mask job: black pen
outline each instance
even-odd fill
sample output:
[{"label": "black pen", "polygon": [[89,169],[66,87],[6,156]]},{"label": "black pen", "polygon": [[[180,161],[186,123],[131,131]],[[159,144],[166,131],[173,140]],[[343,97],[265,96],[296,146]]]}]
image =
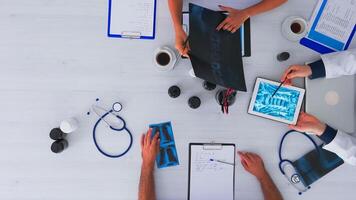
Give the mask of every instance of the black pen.
[{"label": "black pen", "polygon": [[281,86],[285,83],[286,79],[284,81],[280,83],[280,84],[277,88],[272,95],[272,97],[270,98],[274,98],[273,97],[281,87]]},{"label": "black pen", "polygon": [[[185,49],[189,40],[189,34],[183,44],[183,49]],[[189,58],[187,57],[186,57],[182,55],[181,58]]]},{"label": "black pen", "polygon": [[287,76],[293,71],[291,70],[287,75],[285,79],[283,80],[277,88],[272,95],[271,99],[272,97],[273,99],[273,97],[281,87],[287,80]]}]

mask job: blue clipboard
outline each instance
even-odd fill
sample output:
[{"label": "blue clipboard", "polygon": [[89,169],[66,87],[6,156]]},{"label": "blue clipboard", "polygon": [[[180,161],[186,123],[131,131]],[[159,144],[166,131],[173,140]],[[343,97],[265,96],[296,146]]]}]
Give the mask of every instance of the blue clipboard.
[{"label": "blue clipboard", "polygon": [[328,0],[322,0],[322,2],[319,11],[318,11],[314,21],[311,26],[310,30],[307,35],[307,36],[303,38],[300,40],[300,44],[301,44],[313,50],[322,54],[331,53],[331,52],[340,51],[348,49],[349,46],[352,40],[356,30],[356,24],[354,27],[346,43],[339,41],[315,31],[315,29],[323,12]]},{"label": "blue clipboard", "polygon": [[112,7],[112,1],[114,0],[109,0],[108,13],[108,21],[107,36],[109,37],[118,38],[137,39],[151,39],[151,40],[155,39],[156,25],[156,10],[157,0],[151,0],[154,1],[154,5],[153,22],[153,28],[152,35],[148,36],[141,35],[141,33],[137,31],[131,30],[133,31],[128,31],[127,34],[116,34],[111,32],[111,25]]}]

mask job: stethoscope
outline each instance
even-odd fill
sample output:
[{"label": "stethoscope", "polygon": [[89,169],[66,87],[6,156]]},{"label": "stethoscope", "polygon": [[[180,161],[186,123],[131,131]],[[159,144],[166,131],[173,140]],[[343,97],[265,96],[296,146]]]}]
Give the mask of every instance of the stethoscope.
[{"label": "stethoscope", "polygon": [[[301,134],[308,138],[313,144],[313,145],[317,151],[319,157],[322,156],[320,149],[320,148],[310,135],[307,134],[303,132],[299,132],[294,130],[290,130],[284,134],[280,142],[279,149],[279,167],[280,171],[283,175],[287,175],[286,174],[283,168],[283,164],[285,163],[290,165],[294,167],[293,163],[291,160],[283,158],[282,155],[282,149],[285,139],[288,135],[292,133]],[[289,177],[291,183],[296,184],[300,183],[302,181],[301,176],[297,171]],[[309,186],[301,191],[300,190],[298,194],[300,195],[307,189],[310,189],[310,186]]]},{"label": "stethoscope", "polygon": [[[95,145],[99,152],[108,157],[112,158],[116,158],[124,156],[131,148],[133,141],[132,133],[131,132],[126,126],[126,122],[122,117],[115,113],[119,113],[122,109],[122,105],[118,102],[114,102],[110,110],[107,110],[97,105],[92,105],[92,109],[99,117],[93,128],[93,140]],[[102,121],[106,123],[109,127],[111,129],[118,132],[125,131],[127,132],[130,138],[129,146],[122,152],[118,154],[110,154],[104,151],[100,146],[97,141],[96,134],[97,128],[100,123]],[[113,115],[110,117],[113,117],[121,121],[123,125],[119,126],[113,122],[109,122],[106,118],[110,116],[108,115]],[[105,114],[100,114],[103,113]]]},{"label": "stethoscope", "polygon": [[313,144],[319,155],[319,156],[321,155],[319,146],[317,144],[310,135],[307,134],[303,132],[299,132],[294,130],[289,130],[291,131],[286,132],[283,136],[280,142],[279,149],[279,157],[280,161],[279,164],[279,168],[282,174],[284,175],[285,173],[283,169],[282,170],[282,165],[284,162],[288,162],[290,164],[294,164],[288,159],[284,159],[282,156],[282,151],[283,143],[285,139],[289,134],[294,133],[298,133],[303,135],[309,139]]}]

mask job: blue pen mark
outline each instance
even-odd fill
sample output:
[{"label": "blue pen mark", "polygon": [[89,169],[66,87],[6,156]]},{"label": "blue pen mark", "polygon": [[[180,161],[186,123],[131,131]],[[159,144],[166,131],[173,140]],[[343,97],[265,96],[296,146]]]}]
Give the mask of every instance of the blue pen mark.
[{"label": "blue pen mark", "polygon": [[90,112],[87,112],[87,115],[90,115]]},{"label": "blue pen mark", "polygon": [[299,91],[282,87],[277,91],[272,99],[272,95],[278,86],[265,82],[261,82],[257,93],[255,103],[253,109],[256,113],[257,112],[275,117],[280,118],[284,120],[293,121],[295,111],[297,106],[300,93]]},{"label": "blue pen mark", "polygon": [[99,101],[99,98],[96,98],[96,101]]}]

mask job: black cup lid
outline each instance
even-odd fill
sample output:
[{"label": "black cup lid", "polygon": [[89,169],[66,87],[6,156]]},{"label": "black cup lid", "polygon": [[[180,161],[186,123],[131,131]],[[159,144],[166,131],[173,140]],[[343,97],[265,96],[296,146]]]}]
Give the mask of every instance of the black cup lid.
[{"label": "black cup lid", "polygon": [[168,91],[169,96],[173,98],[175,98],[179,96],[180,96],[181,91],[179,87],[174,85],[175,86],[171,86]]},{"label": "black cup lid", "polygon": [[285,61],[289,59],[290,55],[288,52],[283,52],[277,55],[277,60],[280,61]]},{"label": "black cup lid", "polygon": [[49,135],[51,139],[55,140],[62,139],[65,134],[59,129],[61,128],[53,128],[50,133]]},{"label": "black cup lid", "polygon": [[65,143],[64,145],[65,141],[63,140],[60,140],[53,142],[51,146],[51,151],[55,153],[59,153],[63,151],[65,148]]},{"label": "black cup lid", "polygon": [[191,108],[195,109],[199,107],[200,107],[201,103],[201,101],[199,97],[195,96],[194,96],[190,98],[189,97],[188,104]]}]

